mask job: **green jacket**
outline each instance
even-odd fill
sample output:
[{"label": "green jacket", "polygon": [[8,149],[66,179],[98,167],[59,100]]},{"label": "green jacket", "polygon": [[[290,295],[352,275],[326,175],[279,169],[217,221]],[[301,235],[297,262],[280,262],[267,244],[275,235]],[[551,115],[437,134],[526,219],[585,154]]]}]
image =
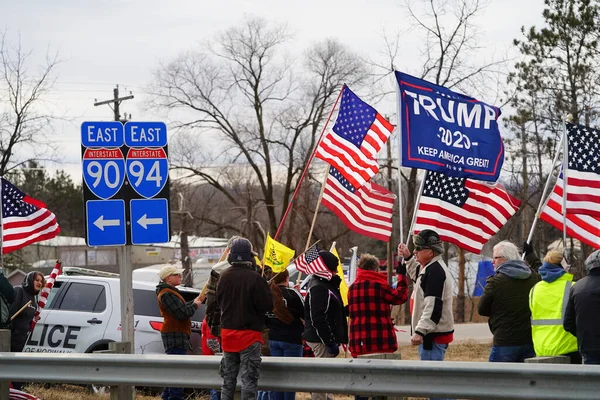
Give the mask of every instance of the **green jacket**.
[{"label": "green jacket", "polygon": [[531,313],[529,307],[529,291],[541,279],[536,270],[530,268],[522,260],[509,260],[499,266],[496,270],[496,274],[488,278],[478,305],[478,314],[489,317],[488,323],[493,336],[493,342],[495,346],[514,346],[532,344],[531,321]]}]

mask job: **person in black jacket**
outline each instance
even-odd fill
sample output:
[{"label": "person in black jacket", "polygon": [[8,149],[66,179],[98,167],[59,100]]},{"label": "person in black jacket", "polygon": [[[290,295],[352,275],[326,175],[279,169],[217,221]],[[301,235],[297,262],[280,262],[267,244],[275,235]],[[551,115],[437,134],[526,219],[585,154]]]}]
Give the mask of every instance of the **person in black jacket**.
[{"label": "person in black jacket", "polygon": [[[293,289],[289,288],[289,272],[285,270],[275,275],[270,285],[274,307],[272,312],[267,313],[267,325],[269,329],[269,347],[271,356],[286,357],[302,357],[303,353],[302,335],[304,330],[304,325],[302,321],[304,317],[304,302],[302,297],[298,292]],[[273,391],[271,397],[275,400],[295,400],[295,392],[277,392]]]},{"label": "person in black jacket", "polygon": [[11,315],[10,310],[10,305],[14,299],[14,289],[10,283],[0,270],[0,329],[5,329],[9,328],[10,318]]},{"label": "person in black jacket", "polygon": [[[27,274],[21,285],[14,288],[14,300],[10,307],[10,314],[14,315],[24,306],[28,304],[11,322],[11,352],[21,352],[25,346],[38,303],[37,295],[41,290],[44,284],[44,277],[39,271],[32,271]],[[12,382],[13,388],[18,390],[22,390],[22,382]]]},{"label": "person in black jacket", "polygon": [[564,329],[577,337],[578,345],[578,349],[583,358],[584,364],[591,364],[600,365],[600,325],[598,322],[598,315],[600,315],[600,250],[597,250],[586,259],[585,264],[588,275],[571,287],[570,294],[565,313],[563,325]]},{"label": "person in black jacket", "polygon": [[262,335],[266,312],[273,310],[273,304],[271,292],[267,283],[255,269],[251,243],[246,238],[237,238],[232,242],[228,258],[231,267],[221,273],[216,290],[216,297],[221,313],[221,343],[223,354],[220,366],[220,374],[223,378],[221,395],[222,400],[233,400],[238,374],[241,370],[242,390],[241,395],[242,400],[254,400],[257,396],[257,384],[260,372]]},{"label": "person in black jacket", "polygon": [[[337,275],[338,258],[330,252],[320,250],[319,254],[327,267],[333,274],[330,280],[316,275],[312,276],[305,300],[305,328],[303,336],[317,358],[335,358],[339,353],[339,344],[348,344],[347,310],[344,306],[339,287],[342,279]],[[314,393],[310,397],[314,400],[333,399],[332,394]]]}]

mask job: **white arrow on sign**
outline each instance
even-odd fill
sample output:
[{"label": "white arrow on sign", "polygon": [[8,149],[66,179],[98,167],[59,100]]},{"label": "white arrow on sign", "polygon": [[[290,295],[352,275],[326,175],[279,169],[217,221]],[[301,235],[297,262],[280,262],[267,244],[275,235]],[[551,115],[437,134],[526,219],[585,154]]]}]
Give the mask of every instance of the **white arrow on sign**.
[{"label": "white arrow on sign", "polygon": [[147,229],[149,224],[150,225],[159,225],[163,224],[163,219],[161,218],[148,218],[146,213],[136,222],[139,224],[145,229]]},{"label": "white arrow on sign", "polygon": [[104,215],[101,215],[95,222],[94,220],[94,225],[98,227],[100,230],[104,231],[104,227],[113,226],[120,226],[120,220],[116,219],[112,220],[108,219],[104,219]]}]

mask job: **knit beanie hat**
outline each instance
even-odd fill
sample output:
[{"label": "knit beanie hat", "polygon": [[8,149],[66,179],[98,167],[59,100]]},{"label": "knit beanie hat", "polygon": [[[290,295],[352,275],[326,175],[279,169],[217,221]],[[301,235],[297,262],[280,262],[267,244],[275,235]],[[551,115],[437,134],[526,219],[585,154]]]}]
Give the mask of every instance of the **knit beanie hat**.
[{"label": "knit beanie hat", "polygon": [[231,244],[230,250],[228,255],[227,260],[230,264],[239,263],[252,263],[254,258],[252,251],[252,246],[249,240],[240,237],[233,240]]},{"label": "knit beanie hat", "polygon": [[431,249],[438,254],[443,253],[443,245],[441,240],[438,234],[434,231],[430,229],[425,229],[421,231],[416,235],[413,235],[413,243],[415,247],[419,247],[427,249]]},{"label": "knit beanie hat", "polygon": [[600,250],[597,250],[591,254],[585,261],[585,266],[588,271],[588,272],[593,269],[600,267]]},{"label": "knit beanie hat", "polygon": [[324,250],[320,251],[319,252],[319,256],[320,255],[324,262],[326,267],[332,272],[333,272],[337,271],[339,260],[334,254],[328,251],[322,251]]}]

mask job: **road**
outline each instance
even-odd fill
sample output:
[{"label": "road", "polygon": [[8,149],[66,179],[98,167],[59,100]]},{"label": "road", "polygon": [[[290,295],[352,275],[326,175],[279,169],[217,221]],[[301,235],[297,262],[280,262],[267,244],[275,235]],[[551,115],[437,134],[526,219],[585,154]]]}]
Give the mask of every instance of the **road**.
[{"label": "road", "polygon": [[[470,323],[466,324],[455,324],[454,341],[456,342],[473,341],[477,343],[491,343],[492,336],[487,323]],[[411,333],[410,326],[406,325],[396,326],[397,330],[398,345],[401,346],[410,345],[410,341]]]}]

